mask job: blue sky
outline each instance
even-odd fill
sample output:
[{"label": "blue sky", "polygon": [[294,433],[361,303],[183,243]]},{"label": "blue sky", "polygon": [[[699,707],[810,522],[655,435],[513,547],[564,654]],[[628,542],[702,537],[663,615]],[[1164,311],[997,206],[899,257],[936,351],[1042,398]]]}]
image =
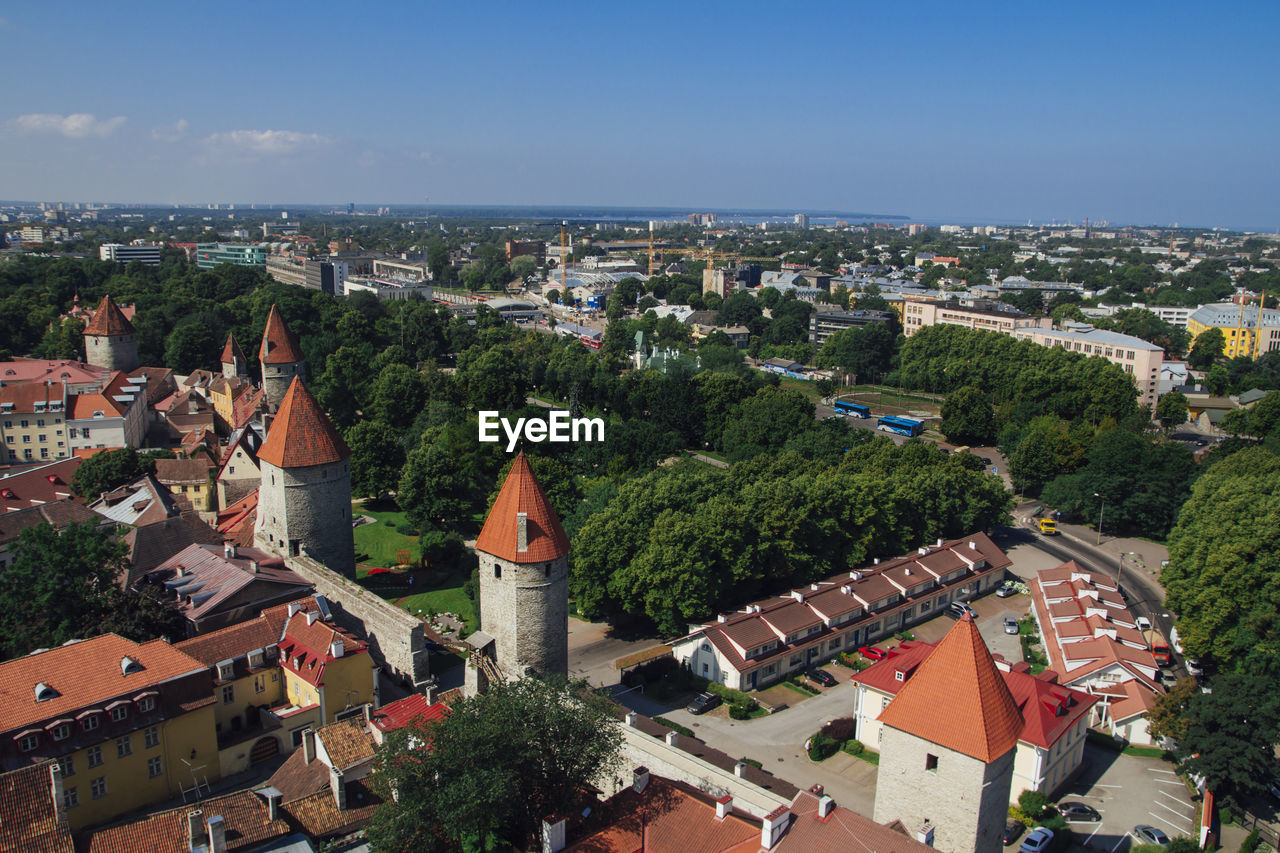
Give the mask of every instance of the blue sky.
[{"label": "blue sky", "polygon": [[584,204],[859,211],[962,220],[1084,220],[1276,229],[1280,225],[1275,33],[1280,3],[770,3],[315,3],[302,4],[21,4],[0,11],[0,46],[9,72],[0,106],[0,197],[42,200],[305,202],[329,203]]}]

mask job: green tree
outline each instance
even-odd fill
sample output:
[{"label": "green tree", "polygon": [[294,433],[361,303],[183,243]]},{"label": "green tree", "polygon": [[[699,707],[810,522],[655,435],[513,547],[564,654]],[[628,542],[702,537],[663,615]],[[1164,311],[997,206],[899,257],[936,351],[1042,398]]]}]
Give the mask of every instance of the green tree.
[{"label": "green tree", "polygon": [[114,538],[111,530],[90,522],[69,525],[60,532],[47,523],[23,529],[13,547],[15,559],[0,576],[0,653],[7,659],[24,655],[39,647],[55,647],[75,638],[85,638],[113,630],[135,640],[147,640],[163,634],[175,640],[185,635],[184,620],[175,609],[155,599],[121,587],[119,579],[128,569],[126,545]]},{"label": "green tree", "polygon": [[399,483],[406,456],[400,432],[387,424],[376,420],[365,420],[346,430],[345,439],[351,451],[351,489],[355,496],[376,496],[395,489]]},{"label": "green tree", "polygon": [[1180,742],[1186,738],[1188,725],[1188,709],[1194,697],[1200,693],[1200,686],[1194,678],[1180,678],[1168,692],[1155,698],[1152,709],[1147,713],[1148,728],[1152,737],[1158,741],[1167,738]]},{"label": "green tree", "polygon": [[561,300],[561,292],[557,288],[552,288],[545,294],[547,301],[552,304],[559,304]]},{"label": "green tree", "polygon": [[1225,336],[1220,328],[1209,328],[1197,336],[1187,358],[1188,363],[1194,368],[1203,369],[1207,368],[1225,353]]},{"label": "green tree", "polygon": [[216,339],[213,332],[207,324],[197,322],[179,326],[172,331],[166,340],[165,357],[165,365],[182,374],[188,374],[197,369],[208,369],[217,363],[221,342]]},{"label": "green tree", "polygon": [[1188,414],[1188,402],[1186,396],[1181,392],[1176,390],[1167,393],[1160,397],[1156,409],[1156,417],[1167,431],[1176,426],[1187,422]]},{"label": "green tree", "polygon": [[499,839],[525,850],[546,816],[576,812],[582,791],[620,767],[621,732],[612,713],[613,705],[580,685],[525,678],[516,681],[491,684],[487,692],[453,703],[447,716],[427,725],[413,725],[390,734],[376,752],[374,782],[384,795],[371,820],[367,834],[376,850],[445,850],[486,849]]},{"label": "green tree", "polygon": [[97,499],[99,495],[132,481],[145,474],[155,473],[154,457],[137,453],[132,447],[100,452],[84,460],[72,475],[72,489],[78,496],[91,500]]},{"label": "green tree", "polygon": [[1208,368],[1205,379],[1206,385],[1210,393],[1216,395],[1223,395],[1227,393],[1231,383],[1229,370],[1225,364],[1215,363]]},{"label": "green tree", "polygon": [[958,389],[947,396],[941,408],[941,430],[951,443],[984,446],[994,442],[996,429],[994,410],[988,394],[973,386],[967,386]]},{"label": "green tree", "polygon": [[1274,749],[1280,734],[1280,700],[1271,675],[1225,672],[1214,677],[1210,684],[1211,692],[1196,692],[1188,702],[1185,715],[1185,735],[1174,750],[1180,767],[1187,772],[1204,776],[1208,787],[1221,799],[1238,807],[1255,797],[1264,796],[1268,781],[1276,776],[1279,767]]},{"label": "green tree", "polygon": [[428,395],[425,380],[421,373],[403,364],[393,363],[383,368],[374,381],[369,408],[374,418],[396,429],[403,429],[412,424],[427,402]]}]

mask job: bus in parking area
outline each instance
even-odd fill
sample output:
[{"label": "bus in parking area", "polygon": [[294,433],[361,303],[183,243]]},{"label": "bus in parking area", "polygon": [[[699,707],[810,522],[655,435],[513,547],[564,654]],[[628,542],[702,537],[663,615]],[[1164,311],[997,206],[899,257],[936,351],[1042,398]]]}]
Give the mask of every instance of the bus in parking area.
[{"label": "bus in parking area", "polygon": [[922,421],[895,416],[887,415],[878,419],[876,429],[913,437],[921,434],[924,425]]},{"label": "bus in parking area", "polygon": [[863,405],[846,401],[836,401],[833,405],[833,409],[837,414],[864,419],[871,418],[871,412],[868,406]]}]

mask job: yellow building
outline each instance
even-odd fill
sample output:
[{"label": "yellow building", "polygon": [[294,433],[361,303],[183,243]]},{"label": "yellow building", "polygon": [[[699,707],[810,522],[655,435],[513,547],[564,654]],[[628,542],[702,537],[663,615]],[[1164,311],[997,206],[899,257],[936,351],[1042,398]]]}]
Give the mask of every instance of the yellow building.
[{"label": "yellow building", "polygon": [[[366,644],[326,621],[318,599],[310,597],[263,610],[260,617],[178,643],[175,647],[206,665],[213,680],[219,765],[222,776],[238,773],[300,747],[305,730],[320,728],[348,708],[375,701],[376,670]],[[309,647],[322,643],[327,651],[323,656]],[[300,672],[286,657],[303,660]],[[340,644],[342,653],[333,655]]]},{"label": "yellow building", "polygon": [[0,664],[0,769],[11,770],[52,759],[57,760],[68,824],[73,831],[101,823],[146,805],[180,795],[195,784],[219,779],[214,703],[208,670],[196,660],[159,639],[139,644],[110,633]]},{"label": "yellow building", "polygon": [[1202,306],[1190,315],[1187,321],[1187,329],[1193,341],[1201,334],[1211,328],[1218,328],[1224,336],[1224,355],[1230,359],[1240,356],[1255,357],[1280,348],[1280,311],[1273,309],[1261,309],[1259,305],[1242,306],[1231,303],[1217,303]]},{"label": "yellow building", "polygon": [[17,464],[52,460],[67,457],[69,450],[64,427],[66,395],[63,383],[47,385],[42,382],[30,382],[0,387],[0,441],[4,442],[0,454],[0,463]]},{"label": "yellow building", "polygon": [[223,425],[228,430],[234,429],[237,425],[236,408],[236,402],[240,397],[253,391],[253,387],[246,379],[236,376],[228,377],[221,375],[214,375],[211,379],[208,386],[209,400],[213,404],[215,412]]},{"label": "yellow building", "polygon": [[205,512],[215,508],[213,502],[213,481],[212,477],[215,467],[204,454],[200,454],[192,459],[155,459],[156,469],[155,474],[156,480],[166,487],[175,497],[179,506]]}]

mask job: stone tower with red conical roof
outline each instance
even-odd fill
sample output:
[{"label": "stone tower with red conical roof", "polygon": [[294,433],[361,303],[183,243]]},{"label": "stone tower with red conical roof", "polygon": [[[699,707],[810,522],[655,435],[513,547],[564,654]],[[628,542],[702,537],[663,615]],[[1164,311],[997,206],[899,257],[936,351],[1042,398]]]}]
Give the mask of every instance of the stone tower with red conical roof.
[{"label": "stone tower with red conical roof", "polygon": [[223,376],[228,379],[247,376],[247,361],[244,354],[233,333],[229,333],[224,349],[221,355],[221,363]]},{"label": "stone tower with red conical roof", "polygon": [[[496,665],[496,672],[507,680],[531,674],[567,676],[568,565],[569,539],[534,474],[523,452],[517,455],[477,539],[475,549],[479,559],[480,630],[467,641]],[[482,691],[495,670],[468,666],[468,692]]]},{"label": "stone tower with red conical roof", "polygon": [[879,824],[899,820],[913,836],[932,833],[932,844],[943,851],[989,853],[1000,851],[1010,795],[1017,743],[1023,727],[1023,716],[971,618],[966,615],[952,628],[881,713],[882,733],[874,817]]},{"label": "stone tower with red conical roof", "polygon": [[135,329],[109,295],[104,297],[84,331],[86,358],[88,363],[113,370],[130,371],[138,366],[137,339]]},{"label": "stone tower with red conical roof", "polygon": [[287,327],[277,307],[272,304],[264,329],[259,355],[262,373],[262,385],[270,412],[277,412],[294,378],[306,379],[306,365],[297,340]]},{"label": "stone tower with red conical roof", "polygon": [[285,394],[258,454],[260,481],[255,536],[258,547],[283,556],[307,556],[353,579],[355,568],[351,515],[350,450],[300,378],[295,378]]}]

